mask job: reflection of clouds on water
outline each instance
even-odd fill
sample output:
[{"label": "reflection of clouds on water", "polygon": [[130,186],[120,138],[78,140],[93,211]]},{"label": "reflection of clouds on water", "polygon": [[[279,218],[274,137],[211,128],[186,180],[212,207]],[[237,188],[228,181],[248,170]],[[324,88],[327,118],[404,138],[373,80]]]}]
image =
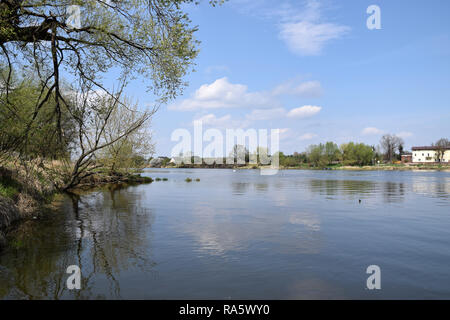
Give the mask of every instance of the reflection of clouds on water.
[{"label": "reflection of clouds on water", "polygon": [[189,223],[185,225],[183,230],[194,238],[197,244],[195,250],[212,255],[229,256],[234,252],[248,250],[250,246],[256,248],[261,245],[267,250],[273,250],[278,253],[291,254],[306,253],[310,254],[319,252],[321,245],[319,216],[309,213],[287,213],[245,209],[237,210],[219,209],[207,204],[202,204],[195,206]]},{"label": "reflection of clouds on water", "polygon": [[333,284],[324,280],[316,278],[307,278],[294,281],[288,289],[288,295],[287,299],[346,299],[345,293],[343,289],[333,285]]},{"label": "reflection of clouds on water", "polygon": [[306,227],[308,229],[312,231],[319,231],[320,229],[320,222],[319,218],[315,215],[308,213],[292,213],[289,217],[289,221],[291,224],[298,225],[302,225]]},{"label": "reflection of clouds on water", "polygon": [[274,202],[277,206],[282,207],[287,206],[289,202],[289,198],[287,194],[280,190],[279,191],[271,192],[270,191],[269,196]]},{"label": "reflection of clouds on water", "polygon": [[232,221],[232,212],[215,208],[204,203],[203,205],[198,205],[193,208],[192,221],[186,225],[184,231],[193,236],[199,245],[197,249],[215,255],[223,255],[229,251],[233,251],[244,250],[246,245],[251,238],[250,231],[244,223],[239,224]]}]

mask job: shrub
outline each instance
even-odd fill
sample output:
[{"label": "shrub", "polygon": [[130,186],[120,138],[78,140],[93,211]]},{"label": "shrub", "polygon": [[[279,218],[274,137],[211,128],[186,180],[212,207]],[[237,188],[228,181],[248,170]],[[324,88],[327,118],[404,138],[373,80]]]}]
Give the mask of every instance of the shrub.
[{"label": "shrub", "polygon": [[0,195],[4,196],[2,197],[12,198],[19,193],[18,189],[14,188],[16,187],[4,185],[0,182]]},{"label": "shrub", "polygon": [[186,178],[185,181],[188,182],[192,182],[192,179],[190,178]]},{"label": "shrub", "polygon": [[13,198],[19,193],[21,188],[19,183],[10,177],[1,177],[0,184],[0,194],[1,196],[9,198]]}]

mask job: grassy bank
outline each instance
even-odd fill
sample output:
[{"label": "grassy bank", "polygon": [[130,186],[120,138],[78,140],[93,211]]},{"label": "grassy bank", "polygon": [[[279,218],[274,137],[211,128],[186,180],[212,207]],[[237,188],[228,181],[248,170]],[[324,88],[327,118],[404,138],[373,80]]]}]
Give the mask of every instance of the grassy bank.
[{"label": "grassy bank", "polygon": [[[6,243],[5,236],[18,222],[29,219],[38,218],[40,214],[46,206],[50,205],[55,195],[63,192],[60,187],[64,185],[64,176],[61,171],[61,167],[57,165],[49,167],[43,166],[28,166],[6,165],[0,168],[0,248]],[[112,173],[100,171],[85,178],[70,192],[75,192],[76,189],[85,190],[90,189],[109,184],[135,184],[150,183],[154,180],[148,177],[143,177],[135,173]]]},{"label": "grassy bank", "polygon": [[54,181],[49,176],[44,174],[39,170],[32,170],[29,168],[22,168],[16,169],[5,167],[0,167],[0,246],[5,244],[5,233],[18,221],[31,218],[38,214],[40,208],[51,201],[53,196],[57,192]]},{"label": "grassy bank", "polygon": [[[331,165],[323,167],[313,166],[309,164],[302,164],[295,166],[286,166],[280,165],[279,170],[337,170],[360,171],[400,171],[423,170],[450,171],[450,165],[444,164],[383,164],[367,166],[351,166],[338,164],[336,165]],[[195,168],[228,169],[244,170],[247,169],[266,169],[271,167],[251,164],[247,164],[245,165],[216,165],[212,166],[198,165],[165,166],[164,168]]]},{"label": "grassy bank", "polygon": [[367,166],[337,166],[332,169],[339,170],[351,170],[372,171],[406,171],[423,170],[450,171],[450,165],[432,164],[379,164],[381,165]]}]

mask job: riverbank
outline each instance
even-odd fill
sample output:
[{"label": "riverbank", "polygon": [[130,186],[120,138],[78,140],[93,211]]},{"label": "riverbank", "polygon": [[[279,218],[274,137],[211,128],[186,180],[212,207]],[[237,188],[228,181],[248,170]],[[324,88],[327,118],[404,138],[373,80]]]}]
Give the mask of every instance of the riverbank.
[{"label": "riverbank", "polygon": [[[284,166],[280,165],[278,169],[281,170],[336,170],[359,171],[407,171],[422,170],[445,171],[450,171],[450,164],[382,164],[370,166],[356,166],[336,165],[332,165],[324,167],[317,167],[307,164],[303,164],[298,166]],[[248,165],[216,165],[212,166],[204,165],[195,165],[165,166],[161,168],[176,168],[184,169],[182,168],[201,169],[232,169],[239,170],[262,169],[270,169],[270,166],[252,165],[246,164]]]},{"label": "riverbank", "polygon": [[[9,231],[14,228],[16,224],[29,219],[37,219],[45,207],[50,205],[56,194],[63,193],[59,186],[63,185],[60,175],[56,175],[54,171],[38,170],[30,170],[26,168],[15,169],[0,167],[0,248],[6,245],[6,236]],[[151,177],[143,177],[139,174],[131,173],[118,173],[110,174],[99,172],[86,178],[70,192],[77,192],[77,190],[86,190],[109,184],[141,184],[154,182]]]}]

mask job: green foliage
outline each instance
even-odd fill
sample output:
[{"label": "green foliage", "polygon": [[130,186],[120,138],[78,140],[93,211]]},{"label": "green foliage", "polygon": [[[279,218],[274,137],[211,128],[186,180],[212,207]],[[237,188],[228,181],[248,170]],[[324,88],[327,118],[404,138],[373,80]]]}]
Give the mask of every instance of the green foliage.
[{"label": "green foliage", "polygon": [[344,165],[358,165],[360,166],[373,164],[375,153],[373,147],[366,145],[362,143],[357,144],[353,142],[348,143],[341,145],[342,158]]},{"label": "green foliage", "polygon": [[[66,157],[69,152],[69,144],[73,136],[73,121],[66,108],[62,114],[58,125],[58,118],[54,118],[55,108],[55,104],[54,99],[50,99],[37,110],[36,103],[42,101],[42,96],[49,92],[45,89],[41,95],[40,87],[36,80],[31,75],[23,76],[17,76],[13,73],[13,86],[9,91],[8,95],[4,94],[0,94],[0,126],[2,129],[0,132],[0,151],[6,152],[10,150],[19,151],[23,154],[29,157],[39,157],[56,159]],[[3,87],[5,82],[6,72],[4,68],[1,72],[0,86]],[[56,127],[60,124],[65,134],[59,137]]]},{"label": "green foliage", "polygon": [[340,151],[338,147],[335,143],[331,142],[326,142],[328,143],[316,145],[312,145],[308,148],[306,153],[307,155],[307,161],[311,164],[316,167],[324,167],[334,162],[339,160],[341,156]]},{"label": "green foliage", "polygon": [[4,196],[2,197],[12,198],[20,192],[18,190],[11,186],[4,186],[0,181],[0,195]]},{"label": "green foliage", "polygon": [[12,199],[19,193],[21,188],[19,183],[12,179],[11,178],[3,177],[0,181],[0,194],[4,197],[10,198]]},{"label": "green foliage", "polygon": [[[147,85],[163,101],[176,95],[186,85],[182,78],[192,69],[193,60],[197,55],[199,42],[193,37],[198,28],[192,24],[185,10],[185,4],[198,2],[193,0],[175,0],[153,1],[129,0],[114,1],[110,6],[107,1],[89,0],[70,1],[52,0],[31,0],[27,1],[15,1],[13,6],[0,3],[0,43],[4,47],[2,54],[7,54],[13,65],[22,58],[38,68],[44,79],[50,76],[56,82],[57,78],[53,68],[53,57],[49,49],[50,45],[59,52],[65,50],[57,67],[65,69],[86,81],[99,83],[104,75],[113,68],[117,69],[123,77],[141,75],[152,82]],[[81,11],[79,27],[66,24],[69,17],[66,8],[70,5],[78,5]],[[56,43],[49,43],[54,35],[58,38]],[[212,5],[218,4],[224,1],[211,0]]]},{"label": "green foliage", "polygon": [[362,143],[356,144],[352,142],[343,145],[339,148],[337,144],[333,142],[326,142],[325,144],[321,143],[317,145],[312,145],[308,147],[306,152],[302,153],[295,153],[292,155],[285,155],[280,152],[280,165],[287,167],[301,167],[307,165],[319,168],[328,167],[334,167],[339,165],[342,163],[346,165],[371,165],[375,156],[374,149],[370,146],[366,145]]},{"label": "green foliage", "polygon": [[[126,0],[113,2],[92,0],[56,1],[31,0],[27,1],[0,1],[0,63],[7,65],[0,74],[0,156],[21,155],[29,158],[74,159],[72,170],[62,178],[67,183],[62,189],[72,188],[91,175],[100,167],[108,167],[112,171],[144,166],[144,157],[153,150],[149,146],[144,148],[144,143],[150,141],[150,136],[140,139],[144,130],[139,131],[160,105],[180,94],[186,85],[184,78],[192,69],[194,60],[198,54],[198,41],[193,37],[198,28],[192,24],[186,12],[186,4],[198,4],[196,0],[172,0],[154,1]],[[152,112],[142,112],[142,108],[114,116],[123,129],[108,128],[111,113],[128,81],[139,76],[145,79],[148,90],[154,92],[155,102]],[[70,14],[67,10],[68,5],[77,5],[81,12],[79,27],[67,23]],[[112,69],[118,72],[118,83],[107,86],[102,82]],[[70,89],[64,87],[62,78],[63,70],[74,77]],[[109,106],[92,103],[95,97],[105,95],[112,102]],[[18,79],[12,71],[13,65],[23,70],[27,81]],[[223,0],[209,0],[212,5],[221,4]]]},{"label": "green foliage", "polygon": [[185,181],[188,182],[192,182],[192,179],[190,178],[186,178]]},{"label": "green foliage", "polygon": [[333,142],[327,142],[325,145],[325,155],[329,164],[330,164],[336,161],[340,160],[341,155],[339,147]]},{"label": "green foliage", "polygon": [[[112,172],[127,171],[132,168],[140,168],[144,166],[146,157],[153,152],[154,146],[151,142],[151,134],[149,130],[150,122],[145,122],[132,132],[99,151],[99,161]],[[104,141],[113,141],[122,136],[125,128],[132,127],[142,116],[138,109],[137,104],[132,104],[128,99],[124,98],[123,105],[119,104],[113,109],[105,126],[103,135]]]},{"label": "green foliage", "polygon": [[16,239],[10,242],[10,246],[15,249],[20,249],[24,247],[25,245],[23,241],[19,239]]},{"label": "green foliage", "polygon": [[161,165],[162,166],[164,167],[169,165],[170,163],[170,161],[171,159],[167,157],[165,157],[160,160],[162,160]]}]

